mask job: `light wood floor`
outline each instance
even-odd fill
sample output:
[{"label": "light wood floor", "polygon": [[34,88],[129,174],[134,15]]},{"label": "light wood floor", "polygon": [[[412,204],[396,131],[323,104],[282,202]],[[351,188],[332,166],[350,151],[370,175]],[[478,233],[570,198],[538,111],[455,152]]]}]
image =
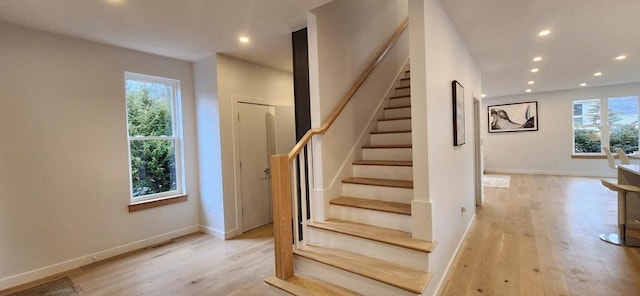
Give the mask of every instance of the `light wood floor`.
[{"label": "light wood floor", "polygon": [[71,272],[67,275],[80,290],[81,295],[88,296],[100,295],[111,296],[124,296],[147,295],[151,296],[174,295],[216,295],[229,295],[238,296],[267,294],[267,286],[262,280],[274,274],[273,230],[270,224],[226,241],[201,233],[188,235],[159,246],[142,250],[80,268]]},{"label": "light wood floor", "polygon": [[477,218],[462,248],[444,295],[595,295],[599,296],[640,295],[640,249],[621,247],[603,242],[598,237],[599,233],[617,232],[617,194],[602,187],[598,178],[588,178],[530,175],[512,175],[510,189],[485,188],[485,206],[477,211]]},{"label": "light wood floor", "polygon": [[[622,248],[598,240],[599,233],[616,232],[616,194],[603,188],[597,178],[587,178],[529,175],[512,175],[510,189],[485,188],[485,206],[477,210],[477,218],[463,246],[444,294],[448,296],[471,295],[595,295],[599,296],[640,295],[640,249]],[[247,296],[267,294],[267,286],[262,280],[273,273],[273,250],[272,229],[270,225],[242,235],[236,239],[223,241],[204,234],[196,234],[182,237],[164,245],[139,251],[75,270],[68,275],[81,291],[81,295],[220,295]]]}]

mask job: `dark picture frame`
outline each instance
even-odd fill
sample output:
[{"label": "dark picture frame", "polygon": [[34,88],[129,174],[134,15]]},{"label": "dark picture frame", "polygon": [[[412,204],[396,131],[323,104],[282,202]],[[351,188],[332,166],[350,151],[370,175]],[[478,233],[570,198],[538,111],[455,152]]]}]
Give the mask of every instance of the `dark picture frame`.
[{"label": "dark picture frame", "polygon": [[495,105],[488,106],[488,129],[489,133],[511,132],[532,131],[538,131],[538,110],[537,101],[525,102]]},{"label": "dark picture frame", "polygon": [[453,124],[453,142],[454,146],[460,146],[465,144],[465,122],[464,99],[464,87],[455,79],[452,83],[452,90]]}]

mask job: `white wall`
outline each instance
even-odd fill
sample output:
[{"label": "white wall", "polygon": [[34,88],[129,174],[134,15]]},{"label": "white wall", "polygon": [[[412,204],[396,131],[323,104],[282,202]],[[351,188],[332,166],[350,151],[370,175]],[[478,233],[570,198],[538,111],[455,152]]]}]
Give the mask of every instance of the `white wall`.
[{"label": "white wall", "polygon": [[[412,112],[414,164],[414,185],[427,184],[426,186],[414,186],[414,195],[417,200],[426,199],[432,208],[432,239],[438,241],[439,245],[430,256],[429,270],[435,274],[424,295],[434,295],[438,289],[441,289],[453,259],[473,218],[475,201],[474,192],[474,168],[473,95],[478,96],[481,92],[481,76],[478,68],[442,7],[438,0],[410,0],[411,22],[419,25],[411,27],[412,33],[411,45],[412,101],[413,108],[425,108]],[[451,83],[454,79],[464,85],[466,144],[457,147],[453,147],[452,112],[452,98]],[[462,215],[460,205],[465,205],[468,211]],[[415,73],[425,75],[414,80]],[[419,88],[414,99],[413,87]],[[426,81],[426,85],[422,86],[420,81]],[[419,60],[424,60],[425,64],[419,64]],[[425,92],[426,97],[419,97]],[[422,15],[415,11],[423,11]]]},{"label": "white wall", "polygon": [[[396,1],[380,0],[336,0],[313,10],[314,16],[309,20],[310,66],[311,114],[313,127],[318,127],[326,119],[369,64],[377,53],[407,17],[407,2],[403,0]],[[408,35],[406,31],[395,46],[372,74],[325,135],[316,138],[317,145],[314,144],[315,170],[323,173],[315,176],[314,190],[328,199],[335,198],[341,191],[340,179],[350,173],[351,159],[358,158],[361,152],[357,141],[360,136],[367,133],[368,124],[395,81],[394,80],[408,58]]]},{"label": "white wall", "polygon": [[[484,150],[486,157],[486,171],[491,172],[548,174],[588,176],[600,176],[615,177],[615,171],[609,168],[606,159],[571,159],[573,142],[572,124],[573,100],[633,95],[640,96],[640,83],[631,83],[601,87],[583,88],[571,90],[509,96],[485,99],[483,103],[484,120],[483,124],[484,138]],[[487,106],[492,105],[522,102],[527,101],[538,101],[538,131],[501,133],[487,133],[488,123]]]},{"label": "white wall", "polygon": [[[200,167],[202,178],[201,190],[202,200],[201,223],[204,231],[222,238],[230,238],[241,233],[241,218],[238,214],[240,210],[239,189],[236,182],[236,173],[238,161],[234,146],[235,105],[237,101],[249,102],[270,105],[280,105],[289,106],[293,105],[293,80],[291,73],[273,69],[223,55],[219,54],[195,62],[195,70],[196,100],[198,104],[198,131],[201,160]],[[205,153],[210,152],[214,154],[205,158]],[[201,106],[206,110],[200,110]]]},{"label": "white wall", "polygon": [[[32,30],[0,23],[0,290],[93,262],[91,256],[101,259],[198,230],[198,180],[195,145],[194,105],[191,63]],[[190,201],[132,213],[128,213],[129,181],[124,84],[124,71],[180,79],[183,114],[186,190]]]}]

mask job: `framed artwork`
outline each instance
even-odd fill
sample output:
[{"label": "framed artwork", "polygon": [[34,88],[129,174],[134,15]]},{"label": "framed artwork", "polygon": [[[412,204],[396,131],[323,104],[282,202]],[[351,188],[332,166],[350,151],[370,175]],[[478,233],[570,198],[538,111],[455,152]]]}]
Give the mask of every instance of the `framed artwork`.
[{"label": "framed artwork", "polygon": [[458,81],[454,80],[452,83],[452,91],[453,113],[453,142],[454,146],[460,146],[465,144],[465,123],[464,100],[464,88]]},{"label": "framed artwork", "polygon": [[531,131],[538,131],[538,120],[537,101],[532,102],[526,102],[488,106],[488,117],[489,133],[508,132]]}]

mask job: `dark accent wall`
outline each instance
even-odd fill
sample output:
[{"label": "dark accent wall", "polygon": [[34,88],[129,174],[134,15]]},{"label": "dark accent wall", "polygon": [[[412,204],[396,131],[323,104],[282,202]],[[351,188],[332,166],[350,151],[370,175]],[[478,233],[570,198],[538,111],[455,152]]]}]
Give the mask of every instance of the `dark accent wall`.
[{"label": "dark accent wall", "polygon": [[296,141],[299,141],[311,127],[310,108],[309,72],[308,53],[308,48],[307,27],[292,33],[293,65],[294,93],[295,113],[296,135]]}]

